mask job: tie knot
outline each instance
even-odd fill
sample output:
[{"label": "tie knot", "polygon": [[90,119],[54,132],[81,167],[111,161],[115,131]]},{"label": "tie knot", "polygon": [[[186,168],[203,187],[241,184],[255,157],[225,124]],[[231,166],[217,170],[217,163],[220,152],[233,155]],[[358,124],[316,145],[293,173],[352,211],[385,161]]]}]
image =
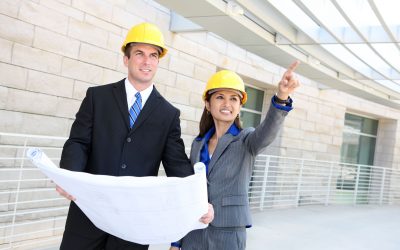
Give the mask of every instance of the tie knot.
[{"label": "tie knot", "polygon": [[135,95],[135,96],[137,99],[141,99],[140,91],[139,93],[138,91]]}]

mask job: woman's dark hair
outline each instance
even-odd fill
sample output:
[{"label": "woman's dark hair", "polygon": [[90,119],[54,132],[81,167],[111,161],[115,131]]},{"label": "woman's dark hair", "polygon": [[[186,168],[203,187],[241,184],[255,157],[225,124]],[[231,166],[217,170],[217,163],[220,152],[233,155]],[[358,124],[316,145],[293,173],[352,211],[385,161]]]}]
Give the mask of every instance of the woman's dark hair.
[{"label": "woman's dark hair", "polygon": [[[207,111],[207,110],[205,106],[200,120],[199,129],[199,137],[204,137],[204,136],[214,125],[214,121],[212,116],[210,112]],[[234,122],[239,129],[241,130],[242,128],[240,118],[241,117],[237,116],[234,121]],[[210,102],[210,97],[211,99],[212,93],[211,95],[207,93],[205,102]]]}]

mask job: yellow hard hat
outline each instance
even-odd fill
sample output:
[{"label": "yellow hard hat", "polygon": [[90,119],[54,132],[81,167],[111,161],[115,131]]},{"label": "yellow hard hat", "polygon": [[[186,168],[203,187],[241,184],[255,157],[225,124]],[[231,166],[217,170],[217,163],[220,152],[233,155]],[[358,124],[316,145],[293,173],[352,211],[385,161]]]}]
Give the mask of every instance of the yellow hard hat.
[{"label": "yellow hard hat", "polygon": [[162,50],[159,56],[159,58],[163,57],[167,52],[168,51],[164,44],[164,39],[162,34],[158,27],[152,24],[144,22],[139,24],[135,26],[130,29],[121,48],[122,52],[125,53],[125,49],[126,45],[133,42],[138,43],[142,43],[154,45],[160,47]]},{"label": "yellow hard hat", "polygon": [[221,70],[213,75],[209,80],[207,83],[206,88],[203,94],[203,100],[205,100],[208,92],[212,90],[221,89],[231,89],[239,91],[242,95],[242,99],[240,103],[245,104],[247,100],[247,94],[245,91],[245,87],[243,81],[239,75],[232,71],[226,70]]}]

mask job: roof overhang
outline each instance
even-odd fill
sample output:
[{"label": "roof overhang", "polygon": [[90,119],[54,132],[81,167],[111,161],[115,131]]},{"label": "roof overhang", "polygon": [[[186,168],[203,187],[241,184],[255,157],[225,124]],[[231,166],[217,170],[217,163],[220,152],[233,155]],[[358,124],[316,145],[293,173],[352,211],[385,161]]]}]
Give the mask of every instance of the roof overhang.
[{"label": "roof overhang", "polygon": [[[272,6],[267,0],[240,0],[236,1],[208,0],[155,0],[159,3],[191,21],[198,30],[200,26],[208,31],[212,32],[246,50],[266,59],[267,60],[285,68],[296,59],[302,62],[296,71],[303,76],[329,87],[375,102],[395,108],[400,108],[400,93],[385,87],[365,77],[335,57],[317,44],[314,44],[283,15]],[[184,27],[177,24],[171,24],[175,32],[192,30],[189,26]]]}]

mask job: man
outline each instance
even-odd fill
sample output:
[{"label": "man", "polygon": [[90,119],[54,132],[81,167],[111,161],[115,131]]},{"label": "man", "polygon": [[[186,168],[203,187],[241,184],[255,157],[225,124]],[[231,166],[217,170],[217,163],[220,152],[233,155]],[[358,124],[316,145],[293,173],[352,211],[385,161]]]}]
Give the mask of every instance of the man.
[{"label": "man", "polygon": [[[161,161],[168,176],[184,177],[193,174],[193,170],[184,151],[184,145],[181,137],[179,110],[175,108],[162,97],[153,85],[152,81],[157,69],[159,61],[167,52],[162,34],[156,26],[148,23],[143,23],[133,27],[129,32],[121,49],[124,54],[124,64],[128,69],[128,77],[118,82],[98,87],[89,88],[72,126],[70,136],[64,146],[60,163],[61,167],[66,169],[104,175],[121,176],[156,176]],[[120,239],[97,228],[73,202],[71,202],[61,245],[61,249],[75,250],[102,249],[148,249],[148,245],[141,245]],[[212,219],[213,213],[211,207],[209,213],[201,218],[202,223],[209,223]],[[58,186],[57,191],[70,200],[75,199]]]}]

